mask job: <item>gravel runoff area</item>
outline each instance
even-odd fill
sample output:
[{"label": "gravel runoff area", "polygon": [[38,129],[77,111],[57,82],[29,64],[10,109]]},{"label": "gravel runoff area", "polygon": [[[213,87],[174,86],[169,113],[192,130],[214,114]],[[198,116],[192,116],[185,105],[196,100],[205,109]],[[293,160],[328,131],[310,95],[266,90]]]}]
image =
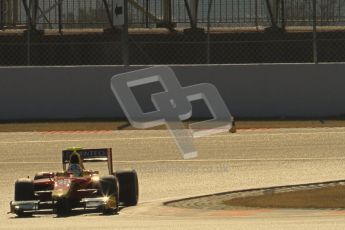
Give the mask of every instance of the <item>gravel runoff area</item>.
[{"label": "gravel runoff area", "polygon": [[[8,123],[0,123],[0,132],[14,132],[55,131],[77,131],[100,130],[128,130],[135,129],[126,121],[63,121],[59,122],[53,121],[55,122],[30,122]],[[345,120],[340,119],[338,120],[246,120],[236,121],[236,129],[259,129],[282,128],[298,128],[321,127],[345,127]],[[165,129],[165,125],[153,128],[156,129]],[[185,122],[186,126],[193,121]]]},{"label": "gravel runoff area", "polygon": [[216,210],[226,210],[260,208],[271,208],[310,209],[345,209],[345,180],[338,181],[333,181],[318,183],[296,185],[253,189],[208,195],[199,197],[183,199],[165,203],[168,206],[186,208]]}]

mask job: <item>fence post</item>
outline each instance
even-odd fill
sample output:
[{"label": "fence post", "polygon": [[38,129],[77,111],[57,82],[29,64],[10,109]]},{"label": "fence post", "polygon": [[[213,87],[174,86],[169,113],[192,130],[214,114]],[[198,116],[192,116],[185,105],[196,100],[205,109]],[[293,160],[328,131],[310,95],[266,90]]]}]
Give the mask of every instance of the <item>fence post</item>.
[{"label": "fence post", "polygon": [[19,0],[13,0],[13,7],[12,5],[13,9],[12,7],[13,11],[13,19],[12,23],[13,27],[16,27],[17,26],[18,16],[19,11],[18,13],[19,7],[18,8],[19,4]]},{"label": "fence post", "polygon": [[275,29],[278,28],[278,23],[277,25],[278,19],[277,21],[278,13],[277,11],[278,7],[278,0],[266,0],[267,7],[271,22],[271,28]]},{"label": "fence post", "polygon": [[197,28],[197,24],[198,10],[198,6],[199,0],[190,0],[190,7],[192,18],[192,27],[193,29]]},{"label": "fence post", "polygon": [[257,27],[259,26],[258,23],[258,0],[255,0],[255,22],[256,30],[260,29]]},{"label": "fence post", "polygon": [[28,30],[34,29],[33,28],[31,14],[30,10],[29,5],[28,5],[26,0],[22,0],[22,2],[26,15],[27,20],[27,24]]},{"label": "fence post", "polygon": [[210,17],[213,1],[214,0],[209,0],[208,8],[207,21],[207,64],[210,64],[211,62],[211,49],[210,45],[211,47],[210,41],[211,43],[210,38],[211,40],[210,31]]},{"label": "fence post", "polygon": [[32,18],[31,16],[32,23],[34,28],[32,29],[36,30],[37,28],[37,17],[38,9],[39,3],[38,5],[38,0],[34,0],[33,2],[32,11]]},{"label": "fence post", "polygon": [[313,60],[316,65],[318,63],[318,59],[317,40],[317,13],[316,0],[313,0]]},{"label": "fence post", "polygon": [[128,24],[129,23],[128,16],[128,0],[124,0],[124,24],[122,28],[122,59],[124,67],[129,65],[129,45]]},{"label": "fence post", "polygon": [[4,7],[3,0],[0,0],[0,29],[1,31],[4,27]]},{"label": "fence post", "polygon": [[31,12],[26,0],[22,0],[23,6],[25,10],[27,21],[27,28],[26,32],[27,44],[27,66],[30,66],[31,64],[31,32],[33,28],[31,14]]},{"label": "fence post", "polygon": [[286,27],[285,14],[285,0],[281,0],[281,23],[282,23],[281,27],[284,32]]},{"label": "fence post", "polygon": [[172,9],[171,9],[172,7],[171,0],[163,0],[163,23],[167,25],[171,25],[172,23]]},{"label": "fence post", "polygon": [[62,23],[62,0],[59,0],[58,3],[58,21],[59,29],[59,33],[62,34],[62,28],[63,30]]},{"label": "fence post", "polygon": [[146,0],[146,4],[145,9],[146,12],[145,17],[145,27],[148,28],[149,28],[149,17],[148,13],[150,10],[150,0]]}]

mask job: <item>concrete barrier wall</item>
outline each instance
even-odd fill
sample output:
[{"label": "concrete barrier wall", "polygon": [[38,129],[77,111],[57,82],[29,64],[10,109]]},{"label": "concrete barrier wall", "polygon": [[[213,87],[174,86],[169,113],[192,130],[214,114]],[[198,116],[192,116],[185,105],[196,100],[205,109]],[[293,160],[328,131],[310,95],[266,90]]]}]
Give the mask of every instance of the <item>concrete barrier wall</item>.
[{"label": "concrete barrier wall", "polygon": [[[315,117],[341,116],[345,114],[345,64],[289,64],[285,65],[236,65],[214,66],[171,66],[183,86],[206,82],[214,84],[218,89],[232,114],[236,117],[248,118]],[[34,120],[95,119],[103,119],[124,118],[124,115],[110,89],[110,80],[113,75],[123,72],[135,70],[146,67],[133,66],[129,67],[113,66],[100,66],[96,67],[40,67],[0,68],[0,121]],[[149,95],[160,88],[156,84],[138,89],[136,95],[141,94],[140,99],[145,109],[153,107],[150,103]],[[193,117],[206,117],[208,113],[206,109],[193,107]]]}]

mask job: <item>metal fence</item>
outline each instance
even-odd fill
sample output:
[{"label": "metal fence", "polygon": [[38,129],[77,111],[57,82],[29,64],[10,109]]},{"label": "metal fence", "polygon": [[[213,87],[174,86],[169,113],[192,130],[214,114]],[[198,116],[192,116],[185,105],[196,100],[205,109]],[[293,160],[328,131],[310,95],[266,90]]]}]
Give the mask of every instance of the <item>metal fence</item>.
[{"label": "metal fence", "polygon": [[[128,20],[129,34],[125,28],[112,28],[114,0],[0,0],[0,65],[93,65],[116,64],[205,64],[307,62],[345,62],[345,7],[345,0],[176,0],[128,0]],[[190,2],[198,3],[194,9]]]},{"label": "metal fence", "polygon": [[[37,0],[36,4],[34,0],[30,1],[14,0],[0,0],[2,7],[2,27],[6,29],[13,28],[24,28],[28,23],[28,16],[24,5],[25,1],[30,8],[31,14],[36,10],[37,24],[38,28],[58,28],[60,22],[66,28],[105,28],[109,27],[109,21],[107,17],[107,11],[105,3],[110,7],[112,7],[113,0],[63,0]],[[234,25],[239,25],[243,26],[267,21],[266,0],[214,0],[211,5],[210,18],[212,24],[229,26]],[[158,22],[163,19],[163,5],[161,0],[129,0],[129,24],[134,27],[156,27]],[[184,0],[172,0],[170,4],[172,20],[179,27],[184,27],[189,25],[190,21]],[[210,3],[207,1],[200,1],[198,9],[198,22],[202,24],[208,22],[208,14]],[[34,5],[35,3],[37,8],[33,11]]]}]

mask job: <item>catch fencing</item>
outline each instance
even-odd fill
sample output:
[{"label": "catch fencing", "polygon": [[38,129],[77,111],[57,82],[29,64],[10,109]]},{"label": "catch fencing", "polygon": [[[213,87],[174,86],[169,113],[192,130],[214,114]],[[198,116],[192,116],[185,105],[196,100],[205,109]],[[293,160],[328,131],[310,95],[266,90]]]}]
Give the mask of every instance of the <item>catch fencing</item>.
[{"label": "catch fencing", "polygon": [[247,63],[300,63],[345,62],[345,0],[175,0],[128,0],[128,22],[123,28],[113,27],[115,0],[0,0],[0,66],[33,65],[107,65],[168,64],[224,64]]}]

